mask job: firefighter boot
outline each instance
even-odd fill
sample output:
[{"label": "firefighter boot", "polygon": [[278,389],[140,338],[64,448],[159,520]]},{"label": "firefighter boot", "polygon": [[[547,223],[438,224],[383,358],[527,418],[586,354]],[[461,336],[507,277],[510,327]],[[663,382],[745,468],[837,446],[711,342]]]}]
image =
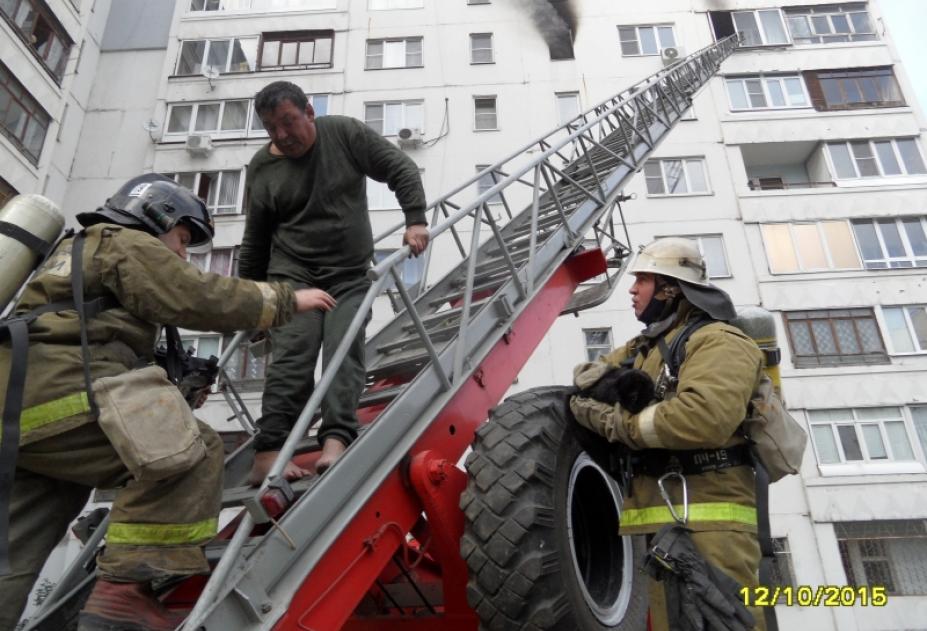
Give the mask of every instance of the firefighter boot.
[{"label": "firefighter boot", "polygon": [[79,617],[78,631],[173,631],[183,622],[184,616],[168,611],[156,598],[147,583],[117,583],[98,579]]}]

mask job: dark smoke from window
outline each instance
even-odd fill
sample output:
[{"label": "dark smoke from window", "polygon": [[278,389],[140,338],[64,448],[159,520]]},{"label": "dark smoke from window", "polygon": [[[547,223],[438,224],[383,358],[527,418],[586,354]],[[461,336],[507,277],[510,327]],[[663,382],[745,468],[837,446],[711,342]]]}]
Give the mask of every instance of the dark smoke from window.
[{"label": "dark smoke from window", "polygon": [[528,11],[535,26],[546,42],[553,60],[574,58],[573,45],[578,25],[576,12],[571,0],[515,0],[521,7]]}]

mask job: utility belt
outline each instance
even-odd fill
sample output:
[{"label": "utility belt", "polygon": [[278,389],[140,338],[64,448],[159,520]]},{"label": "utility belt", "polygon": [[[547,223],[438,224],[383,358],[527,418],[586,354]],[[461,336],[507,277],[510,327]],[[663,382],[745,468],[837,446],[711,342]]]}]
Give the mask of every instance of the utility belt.
[{"label": "utility belt", "polygon": [[748,446],[744,444],[725,448],[688,450],[649,449],[631,452],[630,466],[634,476],[644,475],[658,478],[669,472],[681,473],[683,475],[694,475],[741,466],[753,466],[753,460]]}]

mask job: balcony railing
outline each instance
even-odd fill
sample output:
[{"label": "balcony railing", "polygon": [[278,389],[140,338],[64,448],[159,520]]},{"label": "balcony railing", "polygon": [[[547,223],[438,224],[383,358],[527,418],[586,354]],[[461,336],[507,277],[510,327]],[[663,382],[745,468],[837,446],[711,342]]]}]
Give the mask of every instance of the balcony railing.
[{"label": "balcony railing", "polygon": [[751,178],[748,183],[750,190],[755,191],[804,189],[809,188],[829,188],[836,187],[836,183],[832,181],[828,181],[816,182],[812,181],[796,182],[785,182],[778,178]]}]

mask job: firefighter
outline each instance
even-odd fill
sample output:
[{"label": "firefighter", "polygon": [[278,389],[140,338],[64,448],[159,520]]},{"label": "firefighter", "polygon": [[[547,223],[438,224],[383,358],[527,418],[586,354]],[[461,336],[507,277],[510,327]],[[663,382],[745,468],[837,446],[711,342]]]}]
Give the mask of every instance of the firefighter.
[{"label": "firefighter", "polygon": [[[623,443],[633,450],[633,479],[622,510],[620,529],[622,535],[652,534],[676,520],[658,486],[658,480],[668,472],[682,473],[688,488],[688,525],[696,547],[706,560],[746,587],[756,585],[760,556],[758,540],[754,474],[745,441],[738,431],[763,370],[764,358],[755,343],[739,329],[724,323],[737,315],[727,294],[707,281],[706,263],[691,239],[663,238],[643,247],[629,271],[636,276],[630,291],[635,316],[647,326],[642,333],[611,353],[576,367],[573,380],[580,389],[588,388],[612,367],[633,365],[651,375],[656,385],[656,399],[638,414],[582,396],[573,397],[569,405],[577,421],[610,441]],[[650,580],[651,617],[654,631],[678,626],[668,619],[663,584]],[[683,358],[675,380],[665,358],[676,336],[686,335]],[[683,501],[680,481],[674,476],[664,486],[677,508]],[[751,611],[759,629],[763,629],[763,616],[755,609]]]},{"label": "firefighter", "polygon": [[[240,257],[240,273],[245,279],[285,281],[295,287],[319,287],[329,292],[338,303],[330,313],[307,313],[272,331],[273,361],[267,370],[251,483],[258,484],[265,477],[313,390],[313,373],[321,350],[329,357],[343,339],[370,285],[367,275],[374,249],[366,195],[366,177],[389,184],[404,212],[406,228],[402,239],[416,257],[426,248],[429,238],[425,216],[425,196],[418,168],[410,158],[363,122],[342,115],[317,118],[302,89],[290,82],[278,81],[263,88],[255,97],[255,109],[271,140],[255,154],[249,165],[246,191],[248,206]],[[320,473],[333,463],[357,435],[356,408],[365,383],[364,328],[357,335],[321,404],[322,421],[317,434],[323,451],[315,466]],[[307,473],[290,462],[283,473],[291,480]]]},{"label": "firefighter", "polygon": [[[152,580],[208,572],[201,545],[216,533],[222,486],[223,450],[221,438],[208,426],[195,420],[187,407],[190,447],[178,452],[182,469],[167,478],[147,479],[148,473],[130,473],[126,448],[142,454],[151,445],[119,443],[102,429],[102,420],[120,412],[101,393],[115,397],[112,384],[146,374],[153,387],[129,390],[125,396],[154,421],[146,428],[152,441],[168,447],[182,439],[162,430],[173,418],[174,387],[162,369],[150,365],[161,324],[224,332],[281,325],[296,312],[332,307],[331,297],[318,290],[294,291],[283,283],[262,283],[204,273],[185,260],[187,247],[210,245],[214,230],[209,214],[201,199],[161,175],[149,174],[131,179],[97,211],[79,214],[77,219],[85,228],[78,246],[76,238],[65,238],[28,284],[16,308],[17,315],[40,310],[29,329],[27,366],[20,419],[20,439],[10,505],[10,574],[0,577],[0,631],[13,631],[32,585],[45,561],[89,499],[92,488],[118,489],[112,507],[106,547],[97,563],[98,580],[80,617],[80,631],[119,629],[172,630],[179,622],[158,603],[149,587]],[[100,308],[80,325],[71,281],[81,278],[86,303]],[[11,365],[10,341],[0,345],[0,382],[7,386]],[[82,250],[80,274],[73,273],[72,264]],[[135,431],[143,427],[134,416],[125,420]],[[94,384],[86,390],[85,368]]]}]

